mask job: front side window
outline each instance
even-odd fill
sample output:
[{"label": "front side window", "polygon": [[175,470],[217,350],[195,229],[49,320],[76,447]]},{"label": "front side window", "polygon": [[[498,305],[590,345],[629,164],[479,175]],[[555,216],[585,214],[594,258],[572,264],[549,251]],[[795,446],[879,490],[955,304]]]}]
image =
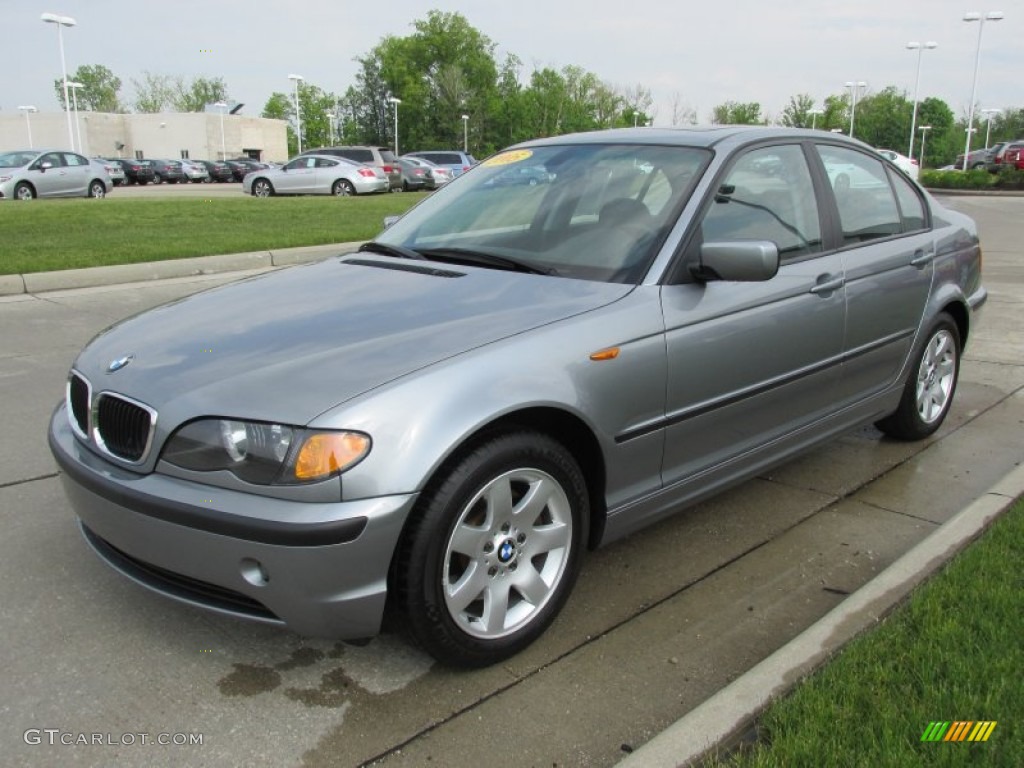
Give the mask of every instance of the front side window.
[{"label": "front side window", "polygon": [[378,241],[443,256],[466,250],[516,260],[557,276],[614,282],[634,282],[642,277],[711,156],[707,150],[690,147],[582,144],[511,150],[498,154],[418,205],[379,237]]},{"label": "front side window", "polygon": [[697,258],[700,244],[727,241],[771,241],[776,245],[782,260],[798,258],[822,251],[821,230],[817,202],[809,169],[800,145],[782,145],[755,149],[741,156],[723,178],[688,250],[688,261]]},{"label": "front side window", "polygon": [[818,145],[817,150],[823,162],[832,188],[839,213],[844,246],[901,233],[904,228],[885,166],[881,160],[853,149],[827,145]]}]

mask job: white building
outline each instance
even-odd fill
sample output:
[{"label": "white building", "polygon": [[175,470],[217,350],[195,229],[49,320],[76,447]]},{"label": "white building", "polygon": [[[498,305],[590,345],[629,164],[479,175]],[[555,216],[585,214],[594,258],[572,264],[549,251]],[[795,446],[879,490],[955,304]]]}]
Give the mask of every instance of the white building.
[{"label": "white building", "polygon": [[[211,160],[247,156],[262,160],[282,162],[288,159],[286,121],[213,112],[194,113],[122,114],[99,113],[78,111],[76,127],[73,114],[74,149],[88,156]],[[0,151],[26,149],[31,147],[69,149],[67,117],[64,112],[29,112],[4,110],[0,111]]]}]

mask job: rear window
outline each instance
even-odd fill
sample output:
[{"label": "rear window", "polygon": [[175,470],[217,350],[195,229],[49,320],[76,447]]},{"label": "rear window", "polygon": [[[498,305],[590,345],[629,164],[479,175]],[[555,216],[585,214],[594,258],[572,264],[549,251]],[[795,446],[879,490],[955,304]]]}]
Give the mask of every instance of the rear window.
[{"label": "rear window", "polygon": [[332,151],[331,154],[336,154],[356,161],[362,163],[368,163],[372,164],[374,160],[373,152],[369,149],[346,149],[342,150]]},{"label": "rear window", "polygon": [[434,152],[420,153],[420,157],[425,157],[435,163],[447,165],[460,165],[464,164],[463,158],[457,153]]},{"label": "rear window", "polygon": [[379,148],[378,151],[380,155],[383,162],[390,163],[395,163],[397,159],[396,155],[390,150],[386,148]]}]

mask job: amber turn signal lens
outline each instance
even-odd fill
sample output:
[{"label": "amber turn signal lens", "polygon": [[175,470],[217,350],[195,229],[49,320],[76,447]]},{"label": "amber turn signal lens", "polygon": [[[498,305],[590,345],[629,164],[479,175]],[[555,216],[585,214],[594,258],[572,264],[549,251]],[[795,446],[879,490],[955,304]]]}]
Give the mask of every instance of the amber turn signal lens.
[{"label": "amber turn signal lens", "polygon": [[366,455],[370,447],[370,440],[367,436],[355,433],[344,432],[340,433],[321,433],[310,435],[304,442],[295,461],[295,479],[306,481],[322,479],[345,469]]},{"label": "amber turn signal lens", "polygon": [[590,354],[590,359],[594,361],[614,360],[619,355],[620,349],[619,347],[609,347]]}]

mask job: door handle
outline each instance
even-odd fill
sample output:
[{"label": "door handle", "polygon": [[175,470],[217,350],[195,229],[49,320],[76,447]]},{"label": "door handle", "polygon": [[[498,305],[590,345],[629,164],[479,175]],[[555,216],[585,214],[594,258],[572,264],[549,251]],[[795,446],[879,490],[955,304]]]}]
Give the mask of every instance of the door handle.
[{"label": "door handle", "polygon": [[920,268],[928,265],[934,260],[935,256],[934,250],[923,251],[918,249],[910,263],[912,266]]},{"label": "door handle", "polygon": [[823,275],[818,278],[818,282],[810,289],[811,293],[821,296],[829,295],[840,288],[845,284],[845,278],[842,276]]}]

